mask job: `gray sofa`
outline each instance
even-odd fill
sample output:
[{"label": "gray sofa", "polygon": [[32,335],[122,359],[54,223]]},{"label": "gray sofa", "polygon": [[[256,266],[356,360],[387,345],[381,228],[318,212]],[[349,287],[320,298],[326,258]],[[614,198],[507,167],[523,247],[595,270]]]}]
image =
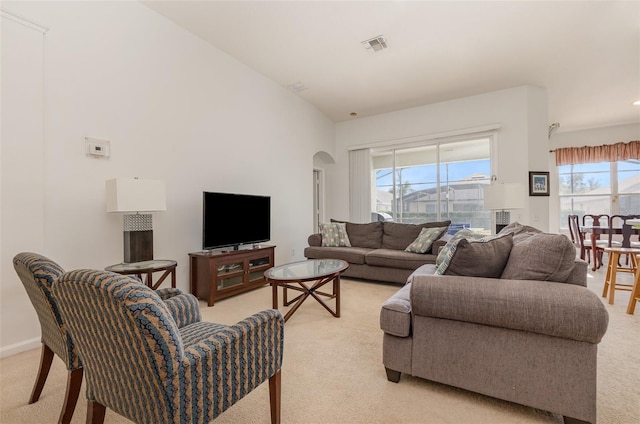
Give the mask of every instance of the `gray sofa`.
[{"label": "gray sofa", "polygon": [[[426,264],[435,264],[438,248],[446,243],[446,231],[451,221],[444,221],[420,224],[405,224],[390,222],[376,222],[361,224],[346,222],[346,231],[352,247],[336,247],[322,246],[322,236],[318,233],[310,235],[308,239],[309,246],[304,250],[305,257],[309,259],[342,259],[349,263],[349,267],[342,276],[404,284],[409,276],[419,267]],[[442,234],[424,254],[404,251],[418,236],[423,228],[443,228]]]},{"label": "gray sofa", "polygon": [[[586,288],[587,263],[575,257],[575,247],[565,236],[526,231],[514,234],[506,234],[500,243],[512,243],[501,278],[455,275],[435,275],[436,265],[426,265],[416,270],[405,285],[381,306],[380,325],[383,332],[383,362],[389,381],[398,382],[404,373],[563,415],[566,422],[596,422],[596,394],[597,346],[608,327],[608,314],[599,297]],[[460,255],[469,262],[471,256],[463,249],[453,253],[452,263]],[[492,262],[485,257],[477,257],[475,263]],[[467,247],[482,243],[465,243]],[[460,274],[460,266],[455,273]]]}]

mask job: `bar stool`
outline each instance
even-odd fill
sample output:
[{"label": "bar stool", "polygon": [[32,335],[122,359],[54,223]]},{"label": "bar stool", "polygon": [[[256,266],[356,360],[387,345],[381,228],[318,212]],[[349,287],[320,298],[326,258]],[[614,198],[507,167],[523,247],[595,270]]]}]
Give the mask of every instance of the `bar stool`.
[{"label": "bar stool", "polygon": [[[634,274],[634,279],[637,283],[638,265],[638,256],[640,253],[640,249],[633,248],[613,247],[605,247],[604,251],[608,253],[609,258],[602,297],[607,297],[608,292],[608,304],[614,304],[614,298],[615,290],[621,290],[632,291],[637,284],[616,283],[617,272],[625,272]],[[621,254],[627,254],[631,258],[629,267],[619,265],[619,259]],[[632,293],[632,299],[634,299],[634,293]]]},{"label": "bar stool", "polygon": [[639,253],[629,255],[636,260],[636,269],[634,282],[627,310],[627,314],[633,315],[635,310],[636,302],[640,301],[640,266],[638,266],[638,262],[640,259],[640,248],[635,250],[639,250]]}]

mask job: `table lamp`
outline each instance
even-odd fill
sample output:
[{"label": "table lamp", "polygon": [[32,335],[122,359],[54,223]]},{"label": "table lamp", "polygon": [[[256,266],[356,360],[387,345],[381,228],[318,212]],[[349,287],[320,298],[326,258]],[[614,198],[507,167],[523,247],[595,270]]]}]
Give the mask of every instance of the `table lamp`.
[{"label": "table lamp", "polygon": [[131,178],[117,178],[106,181],[106,212],[117,212],[124,213],[124,230],[123,234],[124,244],[124,263],[141,262],[153,259],[153,238],[152,215],[144,212],[162,211],[166,210],[166,197],[164,183],[158,180]]},{"label": "table lamp", "polygon": [[492,210],[496,210],[496,234],[510,223],[510,209],[521,209],[525,207],[525,190],[523,185],[518,183],[495,183],[483,188],[484,192],[483,198],[484,200],[484,209]]}]

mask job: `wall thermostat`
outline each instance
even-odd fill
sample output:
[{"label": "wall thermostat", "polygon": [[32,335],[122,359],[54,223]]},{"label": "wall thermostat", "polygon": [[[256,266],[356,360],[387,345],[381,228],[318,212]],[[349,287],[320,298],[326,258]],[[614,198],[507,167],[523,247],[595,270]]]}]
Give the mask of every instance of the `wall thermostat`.
[{"label": "wall thermostat", "polygon": [[110,141],[86,137],[85,136],[86,154],[89,156],[99,158],[108,158],[110,155]]}]

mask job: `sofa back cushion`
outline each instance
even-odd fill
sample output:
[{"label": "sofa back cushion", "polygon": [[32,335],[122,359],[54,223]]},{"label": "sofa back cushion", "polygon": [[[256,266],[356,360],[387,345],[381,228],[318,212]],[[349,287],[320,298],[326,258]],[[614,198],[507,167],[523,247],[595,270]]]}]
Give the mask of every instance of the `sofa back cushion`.
[{"label": "sofa back cushion", "polygon": [[445,275],[467,276],[496,278],[500,278],[509,258],[513,243],[513,234],[508,234],[495,237],[489,237],[478,240],[474,240],[470,241],[464,238],[458,241],[454,254],[444,272]]},{"label": "sofa back cushion", "polygon": [[576,256],[575,246],[565,235],[544,233],[530,233],[526,236],[520,235],[514,239],[514,244],[511,250],[509,259],[501,276],[502,279],[551,281],[558,282],[566,282],[573,270]]},{"label": "sofa back cushion", "polygon": [[362,224],[347,222],[331,219],[331,222],[344,222],[346,225],[346,231],[351,244],[351,246],[375,249],[382,247],[383,222],[374,222]]},{"label": "sofa back cushion", "polygon": [[441,222],[432,222],[420,224],[408,224],[389,222],[383,222],[382,246],[381,247],[386,249],[405,250],[418,236],[423,228],[444,227],[448,227],[451,221],[443,221]]}]

